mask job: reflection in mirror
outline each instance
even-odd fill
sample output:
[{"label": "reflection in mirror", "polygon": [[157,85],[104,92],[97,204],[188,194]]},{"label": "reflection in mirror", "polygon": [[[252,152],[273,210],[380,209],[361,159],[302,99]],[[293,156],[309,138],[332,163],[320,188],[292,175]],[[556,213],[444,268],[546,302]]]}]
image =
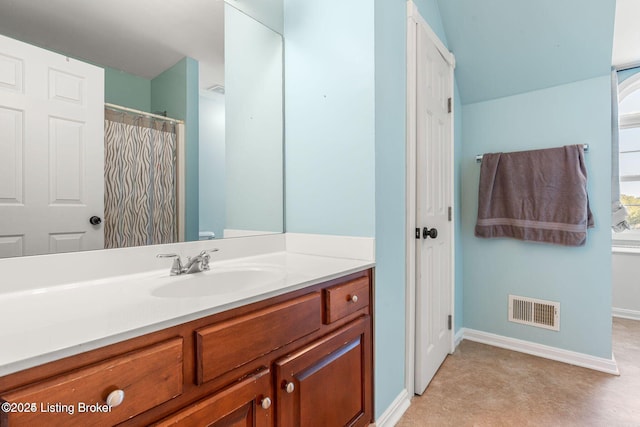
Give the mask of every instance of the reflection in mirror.
[{"label": "reflection in mirror", "polygon": [[[282,29],[281,0],[270,0],[268,10],[251,0],[195,0],[86,2],[82,0],[0,2],[0,43],[0,257],[38,254],[283,232],[283,198],[282,37],[271,28]],[[258,14],[266,26],[251,18],[247,13]]]}]

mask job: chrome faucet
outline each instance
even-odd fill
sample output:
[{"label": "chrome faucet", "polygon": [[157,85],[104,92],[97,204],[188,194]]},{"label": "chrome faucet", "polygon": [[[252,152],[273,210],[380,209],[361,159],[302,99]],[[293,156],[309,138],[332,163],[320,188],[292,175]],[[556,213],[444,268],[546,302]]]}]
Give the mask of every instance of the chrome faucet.
[{"label": "chrome faucet", "polygon": [[155,256],[158,258],[174,258],[170,273],[172,276],[184,274],[190,274],[209,270],[210,253],[217,252],[218,248],[202,251],[196,256],[187,258],[187,262],[183,265],[179,255],[174,253],[168,254],[159,254]]}]

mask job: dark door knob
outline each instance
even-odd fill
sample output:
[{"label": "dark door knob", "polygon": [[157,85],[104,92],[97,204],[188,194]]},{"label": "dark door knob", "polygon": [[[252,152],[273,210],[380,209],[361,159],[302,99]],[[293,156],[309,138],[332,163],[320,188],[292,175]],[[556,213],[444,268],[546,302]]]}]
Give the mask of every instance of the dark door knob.
[{"label": "dark door knob", "polygon": [[430,237],[434,239],[436,238],[438,234],[437,229],[434,228],[430,229],[426,228],[428,227],[424,227],[423,230],[423,238],[427,238]]},{"label": "dark door knob", "polygon": [[101,224],[102,220],[100,217],[96,216],[91,216],[89,220],[90,224],[94,225],[98,225]]}]

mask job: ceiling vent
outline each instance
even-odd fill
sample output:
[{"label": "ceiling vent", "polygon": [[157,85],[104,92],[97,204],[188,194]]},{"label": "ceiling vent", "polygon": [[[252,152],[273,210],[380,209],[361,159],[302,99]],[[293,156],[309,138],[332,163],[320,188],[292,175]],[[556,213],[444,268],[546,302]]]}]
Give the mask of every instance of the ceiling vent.
[{"label": "ceiling vent", "polygon": [[560,303],[519,296],[509,295],[509,321],[547,329],[559,331],[559,317]]}]

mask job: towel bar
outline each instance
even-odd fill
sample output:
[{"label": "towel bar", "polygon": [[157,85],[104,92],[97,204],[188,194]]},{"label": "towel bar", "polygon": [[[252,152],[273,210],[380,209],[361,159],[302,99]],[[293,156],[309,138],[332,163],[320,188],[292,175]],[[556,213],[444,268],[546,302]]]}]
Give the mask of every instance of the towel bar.
[{"label": "towel bar", "polygon": [[[476,155],[476,157],[475,158],[477,163],[481,163],[482,161],[483,155]],[[584,144],[583,146],[584,152],[588,152],[589,148],[589,146],[588,144]]]}]

